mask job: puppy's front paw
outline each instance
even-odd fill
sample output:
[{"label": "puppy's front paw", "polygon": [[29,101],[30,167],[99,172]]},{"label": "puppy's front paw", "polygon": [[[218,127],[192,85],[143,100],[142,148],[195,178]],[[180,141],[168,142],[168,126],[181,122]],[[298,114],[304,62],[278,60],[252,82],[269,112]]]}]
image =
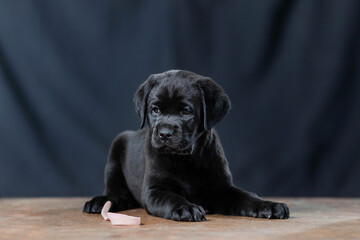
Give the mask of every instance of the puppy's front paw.
[{"label": "puppy's front paw", "polygon": [[257,205],[256,209],[254,209],[250,212],[250,216],[256,217],[258,218],[279,219],[288,219],[290,215],[289,209],[287,205],[284,203],[279,203],[268,201],[263,201]]},{"label": "puppy's front paw", "polygon": [[86,202],[83,208],[83,212],[90,213],[100,213],[105,203],[109,200],[108,197],[104,196],[99,196],[95,197],[89,201]]},{"label": "puppy's front paw", "polygon": [[202,206],[197,205],[193,204],[188,204],[190,205],[182,205],[179,207],[171,211],[169,218],[176,221],[189,221],[194,222],[205,221],[206,219],[206,215],[205,211]]}]

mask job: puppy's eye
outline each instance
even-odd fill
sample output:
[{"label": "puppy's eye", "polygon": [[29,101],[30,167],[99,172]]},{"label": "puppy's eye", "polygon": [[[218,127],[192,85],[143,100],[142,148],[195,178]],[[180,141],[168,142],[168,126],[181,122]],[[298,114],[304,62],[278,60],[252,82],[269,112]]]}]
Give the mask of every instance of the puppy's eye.
[{"label": "puppy's eye", "polygon": [[158,115],[161,113],[159,108],[157,107],[153,107],[151,111],[153,113],[151,114]]},{"label": "puppy's eye", "polygon": [[184,109],[183,107],[182,114],[185,115],[191,115],[192,113],[191,109],[189,107],[185,107]]}]

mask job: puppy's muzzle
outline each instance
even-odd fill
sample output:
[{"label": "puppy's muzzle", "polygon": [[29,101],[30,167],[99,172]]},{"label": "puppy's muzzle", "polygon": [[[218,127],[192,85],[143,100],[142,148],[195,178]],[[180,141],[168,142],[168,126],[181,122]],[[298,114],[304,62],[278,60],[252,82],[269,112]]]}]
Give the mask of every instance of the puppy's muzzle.
[{"label": "puppy's muzzle", "polygon": [[166,123],[162,123],[157,126],[156,127],[156,137],[158,140],[159,144],[163,144],[166,145],[170,144],[171,145],[175,143],[179,140],[181,134],[180,134],[179,130],[179,126],[175,124]]},{"label": "puppy's muzzle", "polygon": [[180,127],[176,124],[172,124],[167,122],[168,123],[161,123],[157,125],[154,129],[152,143],[154,147],[159,149],[161,151],[165,149],[171,148],[174,151],[178,150],[182,148],[181,144],[184,140],[181,131]]},{"label": "puppy's muzzle", "polygon": [[173,136],[174,132],[174,130],[167,127],[163,127],[158,130],[158,136],[161,142],[165,143],[167,141]]}]

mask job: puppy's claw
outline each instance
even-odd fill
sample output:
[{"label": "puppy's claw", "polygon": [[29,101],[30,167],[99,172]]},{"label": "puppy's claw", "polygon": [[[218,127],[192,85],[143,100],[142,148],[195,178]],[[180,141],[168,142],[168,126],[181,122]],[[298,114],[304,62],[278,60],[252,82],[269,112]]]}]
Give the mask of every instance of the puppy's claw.
[{"label": "puppy's claw", "polygon": [[[249,211],[247,215],[250,216],[254,216],[258,218],[277,219],[285,219],[289,218],[290,214],[289,210],[286,204],[284,203],[278,203],[269,201],[265,201],[260,203],[257,207],[257,209],[251,210]],[[256,213],[255,215],[253,214]]]},{"label": "puppy's claw", "polygon": [[183,205],[177,208],[170,213],[169,218],[170,219],[177,221],[195,221],[193,222],[205,221],[206,219],[206,215],[204,209],[200,206],[193,204],[189,205]]}]

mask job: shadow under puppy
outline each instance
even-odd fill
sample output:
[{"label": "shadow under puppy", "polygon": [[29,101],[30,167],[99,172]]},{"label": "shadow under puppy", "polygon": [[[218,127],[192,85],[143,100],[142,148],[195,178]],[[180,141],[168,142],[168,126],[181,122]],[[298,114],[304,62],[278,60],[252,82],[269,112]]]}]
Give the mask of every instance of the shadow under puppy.
[{"label": "shadow under puppy", "polygon": [[[230,100],[221,87],[211,79],[191,72],[180,70],[171,70],[166,72],[152,75],[140,86],[135,95],[134,100],[136,110],[141,120],[141,129],[137,131],[126,131],[117,136],[111,147],[105,169],[105,186],[104,196],[98,196],[85,203],[83,211],[89,213],[100,213],[102,208],[106,201],[111,200],[112,206],[111,211],[119,211],[139,207],[145,208],[148,213],[156,216],[179,221],[201,221],[206,220],[206,213],[246,216],[261,218],[271,218],[284,219],[289,218],[289,210],[286,204],[263,200],[255,194],[240,189],[233,185],[230,170],[219,139],[213,128],[228,113],[230,106]],[[148,125],[144,125],[147,119]]]}]

